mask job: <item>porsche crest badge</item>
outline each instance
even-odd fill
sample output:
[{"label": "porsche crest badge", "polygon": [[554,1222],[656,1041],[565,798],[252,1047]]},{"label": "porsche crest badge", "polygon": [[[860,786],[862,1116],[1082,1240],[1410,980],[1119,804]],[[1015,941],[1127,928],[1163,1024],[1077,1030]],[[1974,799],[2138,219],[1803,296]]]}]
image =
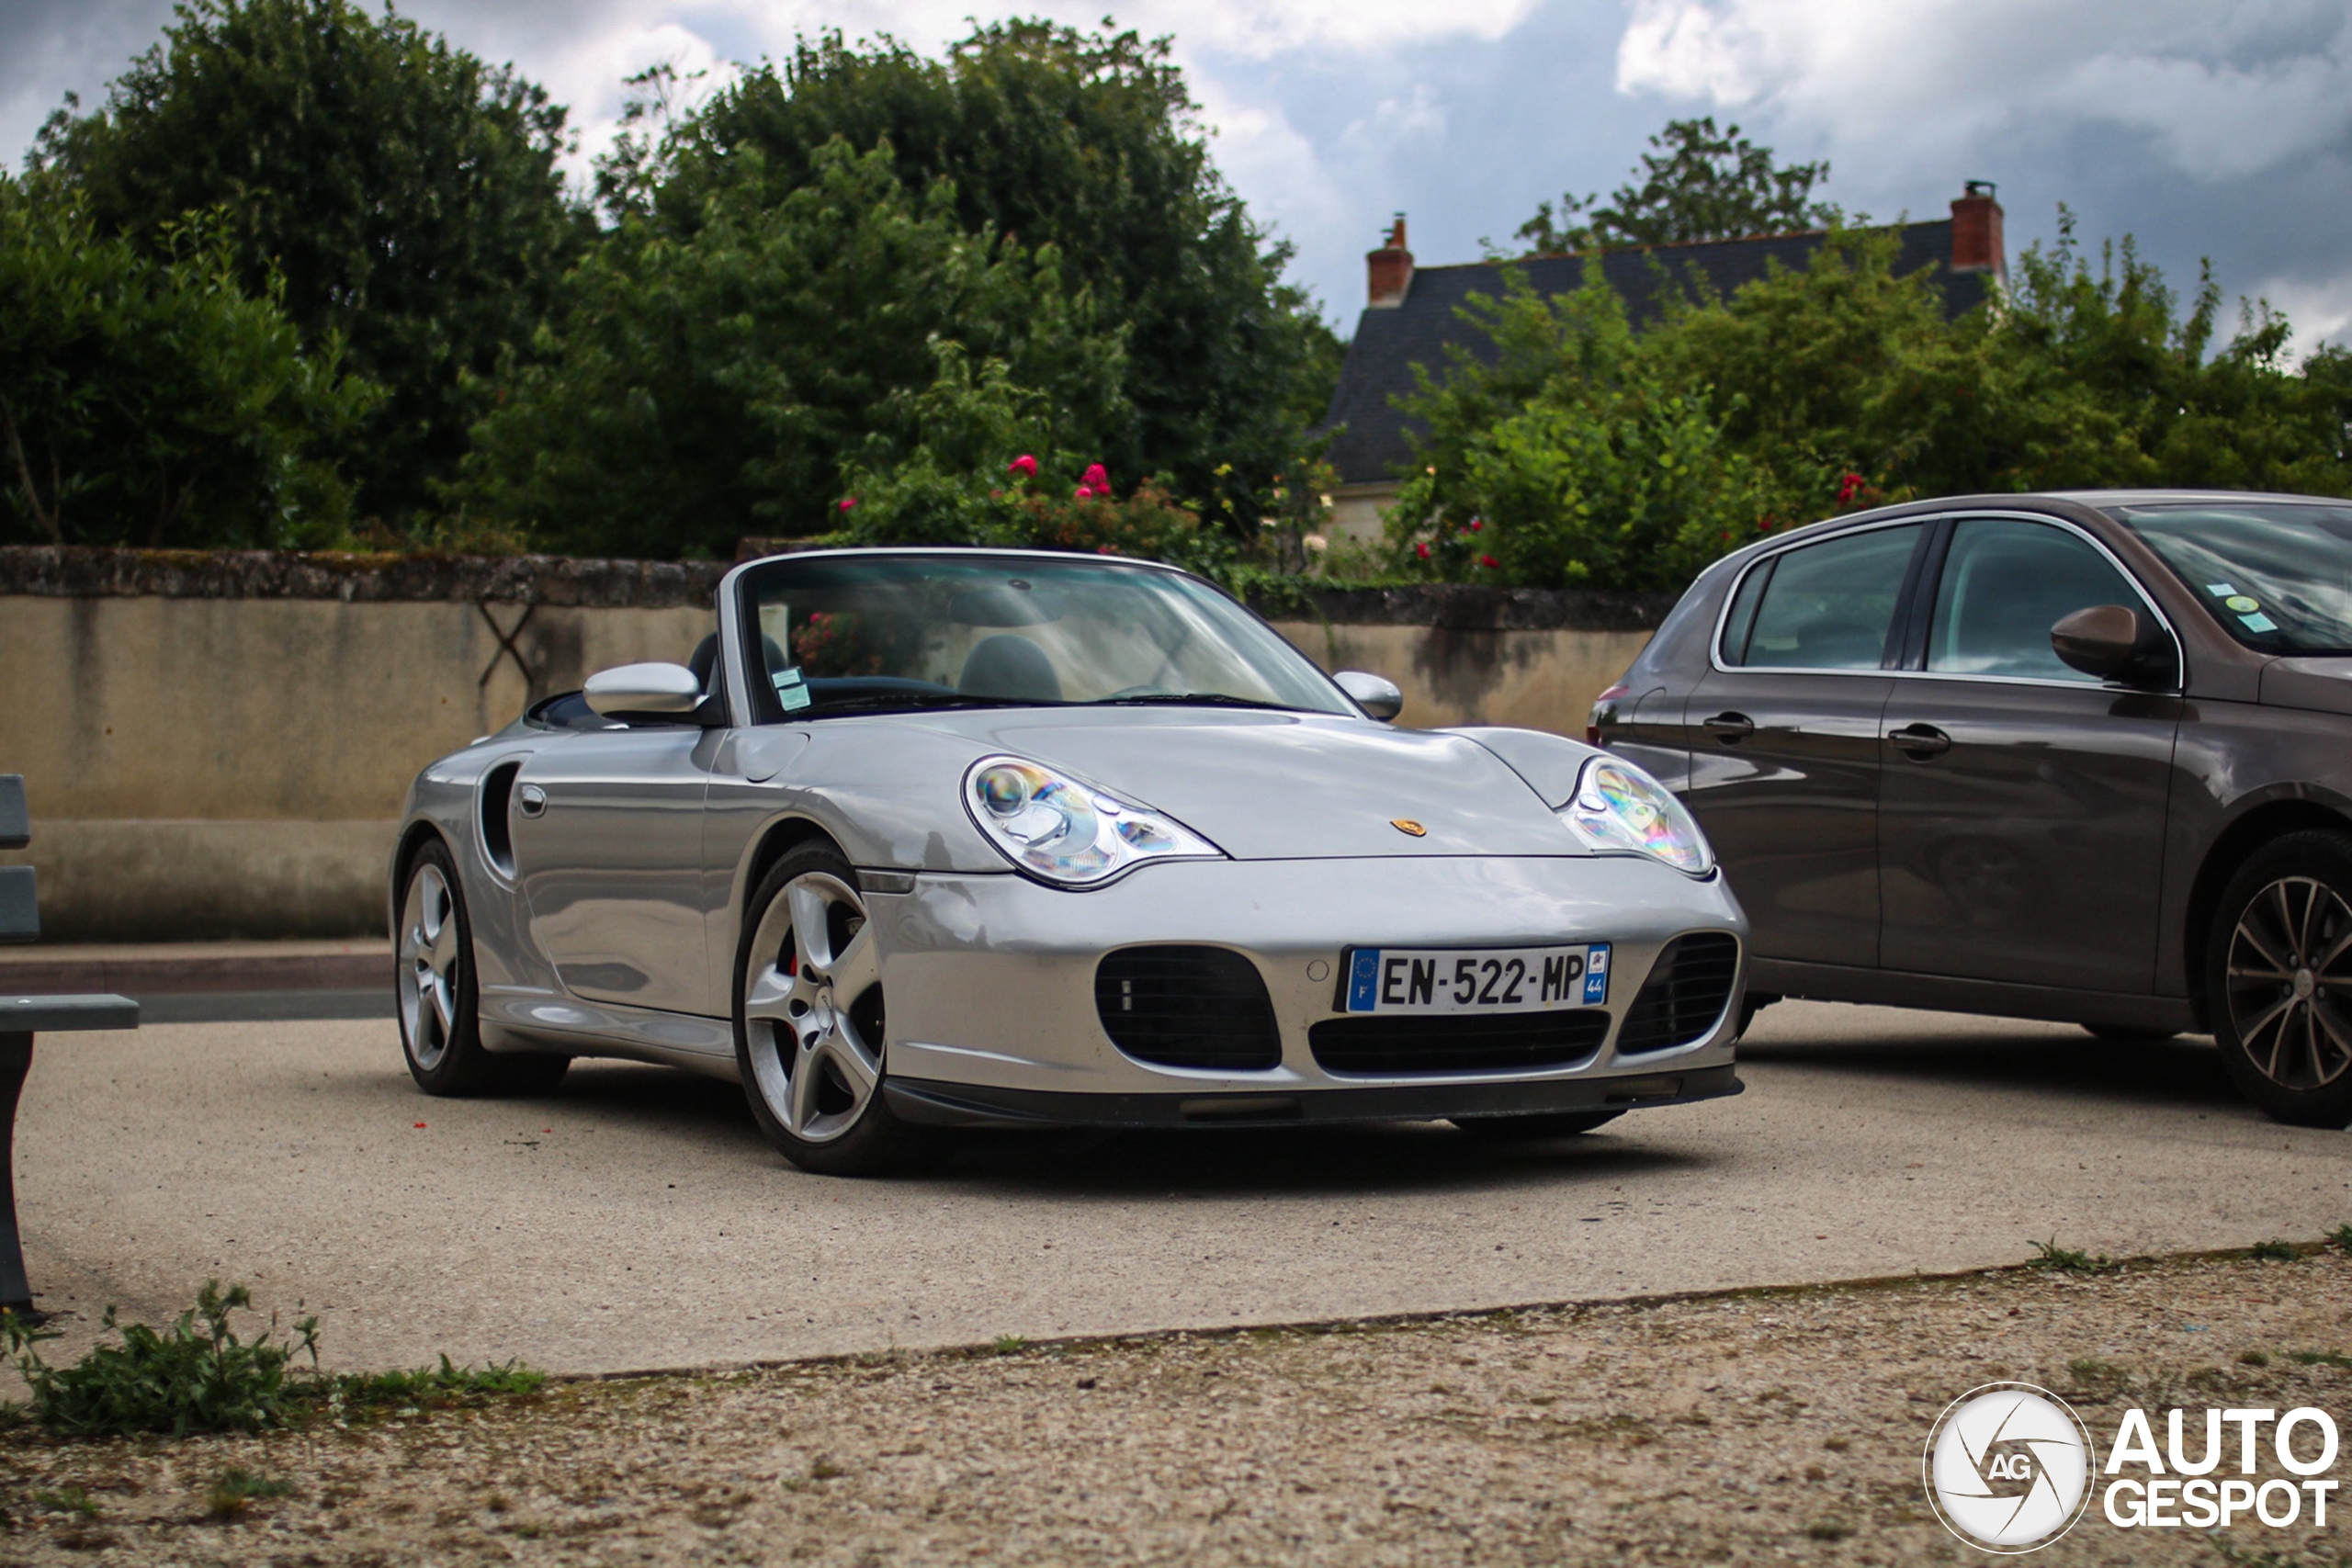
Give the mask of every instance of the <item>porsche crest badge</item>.
[{"label": "porsche crest badge", "polygon": [[1407,835],[1418,838],[1426,836],[1427,829],[1419,822],[1408,818],[1391,818],[1391,826]]}]

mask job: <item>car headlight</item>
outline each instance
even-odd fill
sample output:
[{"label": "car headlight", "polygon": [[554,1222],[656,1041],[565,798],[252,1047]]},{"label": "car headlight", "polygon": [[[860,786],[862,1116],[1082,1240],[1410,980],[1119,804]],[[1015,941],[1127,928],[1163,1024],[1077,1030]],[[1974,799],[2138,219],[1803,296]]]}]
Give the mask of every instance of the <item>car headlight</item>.
[{"label": "car headlight", "polygon": [[1640,769],[1613,756],[1600,756],[1585,764],[1575,795],[1560,813],[1589,847],[1602,853],[1645,853],[1692,876],[1702,876],[1713,868],[1712,851],[1691,814],[1668,789]]},{"label": "car headlight", "polygon": [[1221,857],[1222,852],[1172,818],[1039,763],[1004,755],[977,761],[966,776],[964,790],[967,808],[982,831],[1020,870],[1065,887],[1099,886],[1149,860]]}]

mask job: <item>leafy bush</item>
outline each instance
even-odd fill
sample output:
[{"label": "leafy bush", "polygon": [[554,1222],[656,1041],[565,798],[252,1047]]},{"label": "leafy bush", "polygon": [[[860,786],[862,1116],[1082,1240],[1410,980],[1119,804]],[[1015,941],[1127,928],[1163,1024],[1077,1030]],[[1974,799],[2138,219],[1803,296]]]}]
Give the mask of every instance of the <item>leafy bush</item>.
[{"label": "leafy bush", "polygon": [[1125,428],[1121,332],[1101,320],[1090,295],[1065,287],[1057,254],[958,229],[947,183],[914,195],[894,175],[888,145],[864,154],[837,141],[818,152],[809,181],[769,203],[753,152],[743,152],[731,183],[709,188],[690,233],[632,214],[565,279],[563,313],[531,363],[514,363],[487,390],[495,407],[474,431],[475,447],[448,499],[472,517],[528,529],[558,550],[662,557],[690,548],[724,557],[745,534],[808,535],[835,525],[846,468],[868,473],[910,464],[964,472],[975,431],[1046,421],[1089,446]]},{"label": "leafy bush", "polygon": [[251,1307],[250,1291],[241,1284],[222,1292],[217,1281],[207,1281],[195,1305],[161,1333],[141,1324],[122,1325],[110,1305],[103,1323],[120,1343],[96,1347],[72,1367],[47,1366],[34,1347],[38,1340],[55,1337],[9,1314],[0,1314],[0,1332],[31,1390],[33,1412],[44,1428],[61,1437],[96,1437],[139,1432],[252,1432],[283,1424],[289,1412],[288,1367],[296,1353],[307,1353],[316,1362],[316,1318],[301,1319],[292,1342],[274,1341],[269,1328],[245,1342],[230,1326],[230,1314]]},{"label": "leafy bush", "polygon": [[244,292],[216,213],[176,225],[159,242],[161,255],[99,233],[83,201],[43,182],[0,177],[0,543],[271,547],[337,543],[349,511],[349,491],[326,452],[376,400],[375,389],[344,373],[335,340],[304,349],[274,280],[257,295]]},{"label": "leafy bush", "polygon": [[1472,297],[1464,316],[1494,341],[1491,364],[1459,350],[1408,406],[1429,424],[1424,446],[1391,514],[1392,568],[1450,580],[1674,589],[1721,553],[1762,534],[1838,512],[1927,496],[2108,486],[2186,486],[2352,492],[2352,353],[2327,347],[2292,365],[2286,320],[2264,307],[2247,307],[2236,335],[2217,344],[2221,294],[2207,277],[2186,310],[2128,242],[2091,258],[2075,243],[2069,220],[2054,246],[2027,250],[1996,303],[1948,321],[1933,273],[1897,274],[1898,235],[1892,230],[1833,230],[1804,269],[1778,269],[1724,297],[1686,274],[1669,282],[1661,316],[1637,333],[1594,265],[1577,290],[1545,300],[1506,265],[1501,298]]},{"label": "leafy bush", "polygon": [[[488,1397],[532,1394],[544,1387],[544,1374],[514,1361],[476,1370],[455,1367],[445,1354],[436,1368],[360,1374],[327,1374],[317,1370],[318,1319],[300,1319],[291,1340],[274,1339],[275,1320],[247,1342],[230,1326],[232,1313],[251,1310],[250,1289],[239,1284],[222,1292],[217,1280],[203,1285],[195,1306],[161,1331],[138,1324],[123,1325],[110,1305],[102,1321],[119,1342],[96,1346],[70,1367],[51,1367],[37,1348],[58,1335],[8,1313],[0,1313],[0,1340],[31,1390],[31,1415],[49,1433],[66,1438],[100,1438],[141,1433],[257,1432],[322,1414],[339,1422],[356,1416],[437,1407]],[[280,1483],[252,1477],[233,1484],[227,1476],[215,1493],[215,1517],[230,1517],[254,1497],[281,1495]],[[308,1370],[295,1367],[297,1356],[308,1356]]]}]

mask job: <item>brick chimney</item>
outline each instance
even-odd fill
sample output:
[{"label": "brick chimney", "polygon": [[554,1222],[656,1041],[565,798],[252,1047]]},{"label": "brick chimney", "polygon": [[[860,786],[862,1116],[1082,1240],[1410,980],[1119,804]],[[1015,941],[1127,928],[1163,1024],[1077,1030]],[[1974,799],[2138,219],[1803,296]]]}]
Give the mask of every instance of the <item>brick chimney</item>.
[{"label": "brick chimney", "polygon": [[1406,217],[1398,212],[1382,247],[1367,253],[1368,306],[1375,310],[1400,307],[1409,288],[1414,269],[1414,258],[1406,246]]},{"label": "brick chimney", "polygon": [[1996,186],[1992,181],[1969,180],[1965,184],[1963,196],[1951,202],[1952,223],[1951,267],[1954,273],[1990,273],[1997,279],[2006,281],[2006,260],[2003,226],[2003,210],[1995,198]]}]

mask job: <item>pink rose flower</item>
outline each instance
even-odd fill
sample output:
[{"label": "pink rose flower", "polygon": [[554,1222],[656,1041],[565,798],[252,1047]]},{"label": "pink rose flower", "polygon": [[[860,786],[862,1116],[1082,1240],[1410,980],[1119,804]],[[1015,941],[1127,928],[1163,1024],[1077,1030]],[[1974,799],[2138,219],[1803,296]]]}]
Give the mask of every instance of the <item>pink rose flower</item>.
[{"label": "pink rose flower", "polygon": [[1491,555],[1482,554],[1480,558],[1480,566],[1490,570],[1498,568],[1499,564],[1498,560]]},{"label": "pink rose flower", "polygon": [[1007,472],[1025,479],[1034,479],[1038,473],[1038,462],[1033,455],[1023,454],[1015,457],[1008,466]]},{"label": "pink rose flower", "polygon": [[838,510],[845,514],[857,505],[857,499],[854,497],[845,497],[838,502]]},{"label": "pink rose flower", "polygon": [[1112,489],[1105,467],[1098,462],[1089,466],[1081,476],[1081,483],[1099,495],[1107,496]]}]

